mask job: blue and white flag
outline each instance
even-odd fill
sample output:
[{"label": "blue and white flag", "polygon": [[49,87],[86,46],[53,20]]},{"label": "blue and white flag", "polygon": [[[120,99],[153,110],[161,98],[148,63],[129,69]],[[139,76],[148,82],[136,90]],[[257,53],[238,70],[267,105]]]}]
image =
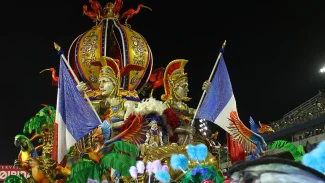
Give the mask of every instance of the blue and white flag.
[{"label": "blue and white flag", "polygon": [[210,86],[207,91],[206,95],[202,103],[197,112],[196,118],[208,120],[215,123],[229,133],[230,133],[229,128],[228,130],[230,115],[231,111],[237,111],[235,98],[233,92],[232,87],[228,73],[223,57],[221,55],[216,72],[213,78]]},{"label": "blue and white flag", "polygon": [[78,90],[75,83],[71,77],[69,72],[64,62],[61,57],[60,63],[59,82],[58,86],[57,107],[56,111],[57,135],[57,162],[61,162],[66,154],[68,153],[69,148],[73,146],[77,142],[99,125],[101,124],[96,115]]}]

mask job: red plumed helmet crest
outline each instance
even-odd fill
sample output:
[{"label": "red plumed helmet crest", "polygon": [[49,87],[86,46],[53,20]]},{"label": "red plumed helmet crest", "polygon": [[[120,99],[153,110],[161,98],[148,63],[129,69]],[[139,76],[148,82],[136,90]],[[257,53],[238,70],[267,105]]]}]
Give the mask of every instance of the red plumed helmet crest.
[{"label": "red plumed helmet crest", "polygon": [[185,73],[184,72],[184,68],[186,64],[189,61],[182,59],[178,59],[170,62],[166,68],[164,74],[164,84],[165,94],[162,95],[161,98],[164,101],[168,100],[171,96],[171,91],[174,86],[174,83],[181,79],[186,78],[187,78],[187,74]]}]

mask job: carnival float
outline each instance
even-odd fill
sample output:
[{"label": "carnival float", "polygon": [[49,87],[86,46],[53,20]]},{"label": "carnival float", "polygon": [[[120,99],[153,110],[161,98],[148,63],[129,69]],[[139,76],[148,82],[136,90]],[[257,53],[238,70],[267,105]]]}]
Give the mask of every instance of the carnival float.
[{"label": "carnival float", "polygon": [[[271,127],[262,123],[257,124],[250,118],[251,128],[247,128],[239,118],[227,70],[222,55],[226,44],[223,44],[216,63],[208,80],[202,84],[203,94],[197,109],[191,108],[185,103],[192,99],[188,97],[188,79],[185,67],[188,61],[184,59],[177,59],[167,63],[165,68],[154,68],[153,56],[149,44],[141,34],[132,29],[128,21],[140,11],[152,10],[141,3],[135,10],[130,9],[121,14],[122,0],[106,3],[104,7],[95,0],[89,0],[90,5],[83,5],[83,13],[94,21],[94,26],[74,40],[66,55],[59,45],[55,43],[60,59],[59,76],[56,76],[54,68],[42,70],[52,72],[52,85],[58,86],[57,107],[46,105],[32,118],[25,123],[22,134],[16,135],[14,145],[21,150],[15,163],[15,165],[28,172],[31,177],[9,176],[4,182],[28,182],[45,183],[64,182],[68,183],[97,182],[124,182],[129,183],[166,182],[222,183],[227,179],[220,167],[220,159],[224,156],[229,156],[232,162],[246,159],[247,152],[251,152],[250,159],[256,159],[262,156],[267,146],[260,134],[274,132]],[[210,121],[218,125],[227,132],[227,147],[222,147],[217,140],[218,132],[207,129],[206,124]],[[291,149],[297,161],[301,159],[304,151],[283,140],[268,146],[273,148]],[[164,89],[164,93],[159,100],[153,97],[153,92],[160,87]],[[194,125],[194,119],[199,119],[202,123]]]}]

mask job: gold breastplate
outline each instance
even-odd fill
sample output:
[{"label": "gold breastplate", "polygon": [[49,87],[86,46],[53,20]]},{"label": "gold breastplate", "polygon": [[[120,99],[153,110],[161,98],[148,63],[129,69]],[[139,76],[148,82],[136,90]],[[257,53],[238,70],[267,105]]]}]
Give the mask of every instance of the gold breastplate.
[{"label": "gold breastplate", "polygon": [[126,100],[124,99],[122,99],[119,103],[115,105],[111,105],[109,109],[107,110],[105,115],[105,119],[107,119],[107,118],[113,123],[117,122],[122,121],[124,120],[124,116],[125,110],[124,104]]}]

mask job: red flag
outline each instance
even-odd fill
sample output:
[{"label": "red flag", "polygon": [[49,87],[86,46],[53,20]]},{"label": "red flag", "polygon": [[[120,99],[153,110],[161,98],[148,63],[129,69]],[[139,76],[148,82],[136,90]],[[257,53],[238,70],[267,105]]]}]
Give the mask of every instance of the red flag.
[{"label": "red flag", "polygon": [[237,142],[231,139],[229,134],[227,132],[226,134],[227,142],[229,157],[230,155],[231,163],[233,164],[238,161],[245,160],[246,160],[246,156],[244,148]]}]

